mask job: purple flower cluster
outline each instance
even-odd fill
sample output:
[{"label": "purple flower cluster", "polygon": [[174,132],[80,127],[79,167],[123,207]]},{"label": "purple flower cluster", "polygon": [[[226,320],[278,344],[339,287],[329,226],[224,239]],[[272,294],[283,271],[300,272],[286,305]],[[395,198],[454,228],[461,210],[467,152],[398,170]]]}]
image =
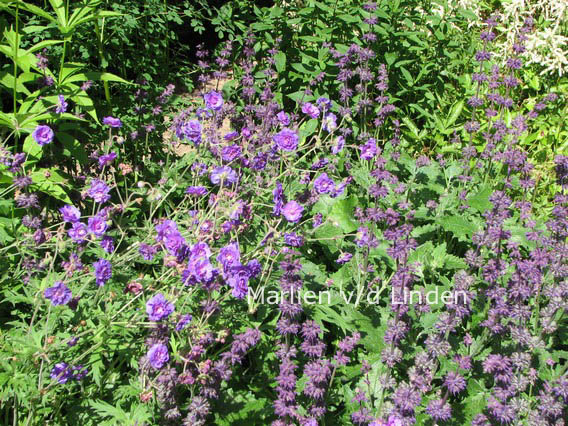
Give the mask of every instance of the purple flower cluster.
[{"label": "purple flower cluster", "polygon": [[67,383],[70,380],[75,380],[79,381],[87,375],[88,371],[84,366],[80,365],[75,366],[71,367],[66,362],[62,362],[55,364],[50,373],[50,377],[58,383],[61,384]]}]

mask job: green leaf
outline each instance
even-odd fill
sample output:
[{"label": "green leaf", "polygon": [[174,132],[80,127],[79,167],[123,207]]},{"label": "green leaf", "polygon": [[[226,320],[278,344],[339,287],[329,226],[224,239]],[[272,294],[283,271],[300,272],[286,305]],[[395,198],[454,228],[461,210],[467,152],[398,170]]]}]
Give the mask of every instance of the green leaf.
[{"label": "green leaf", "polygon": [[461,241],[467,241],[475,232],[479,230],[477,226],[473,222],[469,221],[461,216],[445,216],[437,219],[437,221],[446,231],[451,232]]},{"label": "green leaf", "polygon": [[489,199],[490,195],[493,193],[494,189],[488,185],[483,185],[480,189],[476,194],[472,196],[467,199],[468,205],[472,208],[482,213],[492,208],[493,206]]},{"label": "green leaf", "polygon": [[286,67],[286,56],[283,52],[279,52],[274,56],[275,61],[275,65],[278,72],[279,73],[285,72],[284,71]]},{"label": "green leaf", "polygon": [[443,267],[445,262],[444,261],[447,254],[446,249],[446,244],[445,242],[440,245],[435,247],[433,251],[432,252],[432,259],[430,263],[431,267],[434,269],[439,269]]},{"label": "green leaf", "polygon": [[36,142],[30,133],[24,140],[23,150],[28,156],[28,162],[31,156],[33,160],[37,160],[41,159],[43,151],[42,147]]},{"label": "green leaf", "polygon": [[417,140],[419,137],[419,130],[418,128],[412,120],[408,117],[403,117],[402,121],[403,121],[412,133],[412,134]]},{"label": "green leaf", "polygon": [[70,83],[87,81],[89,80],[96,81],[119,82],[117,83],[127,84],[131,85],[132,83],[114,74],[106,72],[97,72],[89,71],[91,72],[76,73],[67,78],[63,79],[63,83]]},{"label": "green leaf", "polygon": [[[68,133],[62,132],[57,132],[57,139],[62,142],[69,156],[79,161],[80,164],[86,164],[88,161],[88,156],[86,151],[81,143]],[[63,154],[66,154],[65,150]]]},{"label": "green leaf", "polygon": [[355,167],[350,170],[351,174],[358,185],[367,190],[373,183],[368,171],[363,167]]},{"label": "green leaf", "polygon": [[464,408],[466,424],[470,424],[474,417],[478,414],[482,412],[486,405],[487,399],[486,390],[482,383],[484,383],[473,379],[468,379],[467,393],[468,397],[464,401]]},{"label": "green leaf", "polygon": [[319,124],[318,120],[314,119],[311,119],[301,125],[299,131],[300,129],[300,140],[303,140],[312,135],[316,130]]},{"label": "green leaf", "polygon": [[331,224],[340,228],[347,233],[354,231],[359,227],[359,223],[355,220],[353,215],[354,209],[358,204],[358,198],[354,195],[352,195],[347,198],[341,200],[337,200],[333,205],[328,218],[331,222]]},{"label": "green leaf", "polygon": [[42,169],[32,172],[31,177],[33,182],[33,186],[38,190],[68,204],[72,203],[68,195],[60,184],[66,180],[60,175],[59,175],[55,169]]},{"label": "green leaf", "polygon": [[387,63],[388,66],[391,66],[398,57],[398,53],[396,52],[388,52],[386,53],[385,54],[385,59]]},{"label": "green leaf", "polygon": [[414,81],[411,74],[410,73],[406,68],[402,67],[399,68],[410,86],[414,85]]},{"label": "green leaf", "polygon": [[462,258],[450,254],[446,254],[445,256],[444,263],[444,267],[447,269],[465,269],[467,266],[465,262]]},{"label": "green leaf", "polygon": [[445,127],[448,128],[452,126],[456,121],[459,116],[463,110],[464,102],[465,101],[461,100],[460,101],[454,104],[451,109],[446,120]]}]

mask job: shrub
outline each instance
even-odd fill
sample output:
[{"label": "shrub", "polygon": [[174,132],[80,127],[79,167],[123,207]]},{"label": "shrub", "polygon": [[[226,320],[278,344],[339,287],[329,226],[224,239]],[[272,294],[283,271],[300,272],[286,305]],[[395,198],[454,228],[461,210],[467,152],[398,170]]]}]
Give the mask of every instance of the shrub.
[{"label": "shrub", "polygon": [[[142,124],[145,117],[104,116],[80,172],[66,174],[64,195],[49,192],[45,183],[57,176],[65,122],[38,119],[24,148],[33,147],[37,155],[5,145],[0,152],[1,213],[2,293],[1,397],[6,422],[73,424],[335,424],[394,425],[446,423],[484,425],[502,423],[561,424],[568,403],[566,363],[566,230],[568,158],[559,154],[554,160],[553,198],[538,197],[534,169],[521,143],[534,125],[544,125],[548,113],[565,101],[554,92],[544,93],[528,112],[520,80],[523,34],[533,31],[534,22],[528,18],[503,68],[491,62],[497,17],[485,18],[479,49],[472,55],[476,70],[469,78],[468,97],[456,101],[447,120],[447,147],[436,153],[410,150],[402,125],[414,131],[389,77],[393,64],[383,64],[368,43],[339,45],[329,40],[321,55],[332,55],[337,68],[336,80],[316,76],[286,101],[287,57],[277,36],[267,52],[253,34],[222,47],[210,65],[200,50],[203,97],[170,117],[161,108],[172,93],[167,90],[154,99],[155,119],[169,128],[162,145],[147,143],[156,134],[147,128],[144,143],[128,134],[126,122]],[[222,86],[234,57],[238,58],[236,78]],[[364,19],[382,13],[373,4],[365,6]],[[62,99],[52,109],[64,109]]]}]

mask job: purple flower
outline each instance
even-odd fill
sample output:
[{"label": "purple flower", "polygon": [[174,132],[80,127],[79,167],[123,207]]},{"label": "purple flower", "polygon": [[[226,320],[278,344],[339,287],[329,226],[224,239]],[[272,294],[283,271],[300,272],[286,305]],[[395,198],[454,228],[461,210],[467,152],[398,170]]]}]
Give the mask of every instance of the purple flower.
[{"label": "purple flower", "polygon": [[160,321],[163,319],[168,317],[175,309],[174,305],[166,300],[162,293],[158,293],[150,299],[146,304],[146,312],[148,315],[150,321]]},{"label": "purple flower", "polygon": [[65,305],[69,303],[72,298],[72,292],[64,283],[60,281],[56,281],[54,286],[46,289],[44,292],[44,296],[51,301],[52,305],[56,306],[59,305]]},{"label": "purple flower", "polygon": [[204,95],[204,98],[205,104],[207,108],[215,111],[219,111],[222,107],[224,102],[221,94],[215,91],[212,91]]},{"label": "purple flower", "polygon": [[98,158],[99,166],[101,169],[113,162],[116,159],[117,155],[114,151],[104,155],[102,155]]},{"label": "purple flower", "polygon": [[359,149],[361,149],[361,153],[360,158],[364,160],[369,160],[373,158],[377,153],[377,147],[376,142],[374,138],[372,138],[367,141],[368,142]]},{"label": "purple flower", "polygon": [[285,233],[284,236],[284,242],[288,245],[294,247],[301,247],[304,243],[304,239],[302,236],[295,233]]},{"label": "purple flower", "polygon": [[332,191],[334,189],[335,185],[334,181],[328,177],[327,173],[322,173],[319,177],[314,180],[314,188],[319,194],[328,193]]},{"label": "purple flower", "polygon": [[155,343],[150,349],[147,354],[147,357],[151,366],[156,369],[162,368],[169,360],[169,353],[167,348],[164,344],[160,343]]},{"label": "purple flower", "polygon": [[100,215],[96,215],[89,218],[88,221],[88,228],[87,226],[89,232],[97,237],[103,236],[107,229],[108,225],[104,217]]},{"label": "purple flower", "polygon": [[183,314],[185,315],[182,315],[175,327],[176,332],[177,331],[181,331],[192,319],[192,315],[188,314]]},{"label": "purple flower", "polygon": [[329,110],[330,109],[332,105],[331,101],[327,98],[323,97],[321,97],[317,99],[316,104],[320,107],[325,110]]},{"label": "purple flower", "polygon": [[68,105],[68,104],[65,100],[64,96],[62,95],[58,95],[58,102],[56,106],[56,113],[61,114],[65,113],[67,109]]},{"label": "purple flower", "polygon": [[296,150],[298,143],[299,139],[298,138],[298,134],[292,130],[288,128],[283,128],[280,132],[273,136],[273,139],[279,149],[290,152]]},{"label": "purple flower", "polygon": [[154,256],[157,252],[157,247],[142,243],[139,248],[139,252],[143,258],[145,260],[149,261],[153,260]]},{"label": "purple flower", "polygon": [[194,119],[189,121],[181,126],[181,134],[191,141],[197,146],[201,141],[202,133],[202,126],[199,121]]},{"label": "purple flower", "polygon": [[202,196],[206,195],[208,191],[206,187],[202,186],[189,186],[185,191],[186,194],[197,196]]},{"label": "purple flower", "polygon": [[196,116],[200,119],[202,119],[212,117],[213,114],[212,113],[210,110],[202,108],[198,108],[196,111]]},{"label": "purple flower", "polygon": [[347,253],[342,253],[338,258],[336,262],[340,264],[346,263],[351,259],[353,255],[350,253],[349,253],[345,252]]},{"label": "purple flower", "polygon": [[211,255],[212,253],[207,243],[205,242],[198,242],[191,247],[191,257],[194,258],[206,258],[208,259]]},{"label": "purple flower", "polygon": [[425,411],[436,420],[441,421],[445,421],[451,418],[451,408],[448,403],[440,399],[430,401]]},{"label": "purple flower", "polygon": [[118,128],[122,127],[122,123],[120,119],[112,117],[113,116],[108,116],[103,118],[103,124],[107,125],[113,128]]},{"label": "purple flower", "polygon": [[560,184],[565,189],[568,185],[568,156],[558,155],[554,157],[555,169],[558,184]]},{"label": "purple flower", "polygon": [[345,140],[343,136],[339,136],[336,140],[336,142],[334,146],[332,147],[331,152],[335,155],[342,151],[343,148],[345,143]]},{"label": "purple flower", "polygon": [[454,395],[460,392],[466,388],[466,381],[461,375],[456,372],[449,371],[446,376],[444,382],[445,387]]},{"label": "purple flower", "polygon": [[78,222],[74,222],[72,228],[68,230],[68,235],[74,242],[78,243],[82,243],[85,239],[88,233],[87,227],[85,224]]},{"label": "purple flower", "polygon": [[94,272],[96,280],[97,285],[102,286],[111,278],[112,274],[112,265],[108,260],[104,259],[99,259],[97,262],[93,263]]},{"label": "purple flower", "polygon": [[230,162],[234,160],[240,156],[241,154],[241,148],[237,145],[231,145],[224,147],[221,152],[221,156],[222,160],[226,162]]},{"label": "purple flower", "polygon": [[238,137],[239,136],[239,132],[237,131],[233,131],[224,135],[224,140],[229,141],[230,141]]},{"label": "purple flower", "polygon": [[182,275],[183,282],[187,285],[191,285],[197,283],[210,283],[218,274],[218,270],[213,267],[208,258],[198,257],[192,256],[188,264],[187,268]]},{"label": "purple flower", "polygon": [[98,179],[93,179],[91,183],[90,187],[87,193],[95,202],[102,203],[107,202],[110,198],[110,194],[109,196],[110,189],[104,182]]},{"label": "purple flower", "polygon": [[87,368],[82,366],[83,365],[80,365],[72,367],[73,373],[73,379],[78,380],[80,380],[86,376],[88,372],[88,370]]},{"label": "purple flower", "polygon": [[218,166],[211,172],[210,177],[211,182],[216,185],[221,183],[222,180],[224,184],[233,184],[237,182],[238,178],[237,174],[231,167],[227,166]]},{"label": "purple flower", "polygon": [[252,259],[247,263],[246,267],[248,270],[251,278],[255,278],[260,274],[262,270],[262,266],[258,260],[254,259]]},{"label": "purple flower", "polygon": [[114,242],[113,238],[109,236],[104,236],[101,241],[100,245],[106,253],[107,253],[111,254],[114,250],[115,249]]},{"label": "purple flower", "polygon": [[185,244],[185,240],[179,231],[177,225],[174,221],[170,220],[166,220],[162,223],[155,226],[155,228],[158,234],[156,237],[156,241],[159,243],[163,243],[164,245],[171,255],[177,255],[178,250],[180,250]]},{"label": "purple flower", "polygon": [[285,204],[282,208],[282,213],[288,222],[296,223],[300,221],[304,208],[300,204],[293,200]]},{"label": "purple flower", "polygon": [[239,299],[243,299],[247,295],[248,291],[248,283],[250,276],[250,274],[247,268],[241,266],[232,269],[232,274],[227,281],[228,285],[232,288],[232,296]]},{"label": "purple flower", "polygon": [[280,182],[276,182],[276,186],[274,190],[273,191],[273,201],[275,204],[273,208],[273,214],[274,216],[278,216],[280,215],[283,204],[283,192],[282,185]]},{"label": "purple flower", "polygon": [[370,423],[369,426],[403,426],[403,424],[401,420],[393,415],[390,415],[387,421],[379,420],[375,420]]},{"label": "purple flower", "polygon": [[314,105],[308,102],[307,102],[302,105],[302,112],[306,114],[313,119],[315,119],[319,116],[320,112],[320,110]]},{"label": "purple flower", "polygon": [[238,242],[233,242],[220,249],[220,251],[216,259],[222,265],[224,270],[227,271],[236,266],[240,266],[240,251],[239,247]]},{"label": "purple flower", "polygon": [[66,206],[60,208],[59,210],[63,216],[63,221],[65,222],[74,223],[79,221],[80,219],[81,214],[79,210],[75,206],[71,205],[64,205]]},{"label": "purple flower", "polygon": [[49,126],[45,125],[38,125],[35,129],[32,134],[33,139],[41,146],[47,145],[53,141],[54,136],[54,132]]},{"label": "purple flower", "polygon": [[279,120],[280,124],[284,126],[288,126],[290,123],[290,117],[286,112],[282,111],[280,111],[277,115],[277,119]]},{"label": "purple flower", "polygon": [[67,382],[71,378],[72,374],[71,369],[70,371],[69,367],[67,363],[63,362],[62,363],[58,363],[53,367],[51,371],[50,376],[53,380],[57,380],[58,384],[63,384]]},{"label": "purple flower", "polygon": [[229,218],[233,220],[239,220],[244,211],[245,207],[245,203],[241,200],[237,200],[232,206],[229,211]]},{"label": "purple flower", "polygon": [[323,130],[330,132],[334,131],[337,127],[337,119],[336,115],[332,113],[329,113],[324,116],[323,123]]}]

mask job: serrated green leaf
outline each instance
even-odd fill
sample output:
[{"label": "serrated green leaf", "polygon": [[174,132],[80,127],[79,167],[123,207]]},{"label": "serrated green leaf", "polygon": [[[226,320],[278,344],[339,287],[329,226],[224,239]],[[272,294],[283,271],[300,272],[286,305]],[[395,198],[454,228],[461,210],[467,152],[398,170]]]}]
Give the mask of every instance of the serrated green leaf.
[{"label": "serrated green leaf", "polygon": [[477,231],[479,230],[477,226],[472,222],[468,220],[461,216],[445,216],[437,219],[437,221],[445,230],[454,234],[458,239],[466,241]]}]

